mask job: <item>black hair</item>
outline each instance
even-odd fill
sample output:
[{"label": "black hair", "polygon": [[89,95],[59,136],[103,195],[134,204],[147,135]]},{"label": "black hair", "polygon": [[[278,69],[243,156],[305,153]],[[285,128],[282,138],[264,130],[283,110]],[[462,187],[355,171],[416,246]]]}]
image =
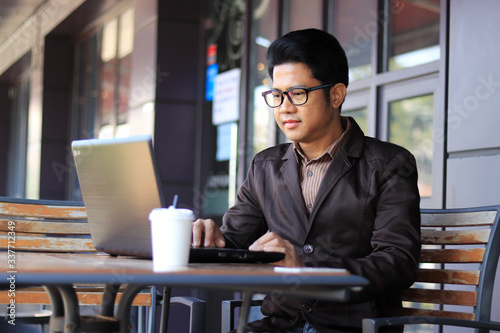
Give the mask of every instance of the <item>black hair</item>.
[{"label": "black hair", "polygon": [[290,32],[274,41],[269,47],[267,55],[267,63],[269,76],[273,79],[273,70],[275,66],[287,63],[303,63],[311,69],[312,76],[323,84],[333,84],[342,83],[347,87],[349,79],[348,76],[348,61],[344,50],[336,38],[332,35],[324,31],[316,29],[304,29]]}]

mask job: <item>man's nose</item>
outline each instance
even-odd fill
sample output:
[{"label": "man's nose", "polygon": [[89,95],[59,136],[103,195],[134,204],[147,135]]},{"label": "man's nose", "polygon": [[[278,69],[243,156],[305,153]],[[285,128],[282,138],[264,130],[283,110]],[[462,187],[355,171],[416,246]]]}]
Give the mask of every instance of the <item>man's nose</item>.
[{"label": "man's nose", "polygon": [[289,113],[294,111],[295,109],[295,105],[292,104],[290,96],[287,94],[283,94],[283,102],[281,106],[279,107],[279,111],[282,113]]}]

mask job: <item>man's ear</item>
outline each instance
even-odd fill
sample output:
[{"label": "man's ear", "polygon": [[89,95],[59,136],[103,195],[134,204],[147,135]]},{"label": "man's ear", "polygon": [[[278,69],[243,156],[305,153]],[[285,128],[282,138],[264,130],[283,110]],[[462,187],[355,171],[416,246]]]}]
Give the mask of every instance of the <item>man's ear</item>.
[{"label": "man's ear", "polygon": [[346,93],[346,86],[342,83],[338,83],[330,89],[330,99],[332,106],[334,109],[338,109],[344,101]]}]

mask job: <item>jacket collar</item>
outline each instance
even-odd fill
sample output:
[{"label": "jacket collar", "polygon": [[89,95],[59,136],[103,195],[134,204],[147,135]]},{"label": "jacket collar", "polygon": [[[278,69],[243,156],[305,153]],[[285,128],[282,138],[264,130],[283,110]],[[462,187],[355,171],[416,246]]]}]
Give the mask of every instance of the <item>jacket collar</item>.
[{"label": "jacket collar", "polygon": [[[337,153],[341,153],[347,157],[359,158],[361,155],[364,139],[364,134],[355,120],[351,117],[346,117],[351,123],[351,127],[343,141],[342,145]],[[294,150],[294,145],[295,144],[291,143],[282,158],[282,160],[291,160],[296,161]]]},{"label": "jacket collar", "polygon": [[287,186],[296,203],[303,213],[306,220],[313,221],[318,209],[325,198],[338,182],[351,168],[352,164],[349,158],[360,158],[364,140],[364,134],[360,128],[352,117],[348,117],[351,122],[351,127],[343,141],[342,145],[337,152],[328,169],[321,184],[316,197],[316,201],[314,205],[313,211],[309,214],[302,197],[302,192],[300,187],[297,163],[295,156],[294,148],[294,144],[289,144],[287,149],[282,158],[283,163],[281,167],[282,174],[286,181]]}]

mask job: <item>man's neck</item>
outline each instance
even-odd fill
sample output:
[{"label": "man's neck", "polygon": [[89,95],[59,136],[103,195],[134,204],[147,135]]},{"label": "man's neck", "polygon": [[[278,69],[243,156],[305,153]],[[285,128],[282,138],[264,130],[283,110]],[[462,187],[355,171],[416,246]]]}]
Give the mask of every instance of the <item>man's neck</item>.
[{"label": "man's neck", "polygon": [[323,154],[328,147],[336,140],[341,136],[344,131],[344,128],[341,121],[338,121],[336,126],[332,129],[331,134],[322,139],[320,142],[317,141],[313,143],[295,142],[304,155],[308,161],[313,159]]}]

